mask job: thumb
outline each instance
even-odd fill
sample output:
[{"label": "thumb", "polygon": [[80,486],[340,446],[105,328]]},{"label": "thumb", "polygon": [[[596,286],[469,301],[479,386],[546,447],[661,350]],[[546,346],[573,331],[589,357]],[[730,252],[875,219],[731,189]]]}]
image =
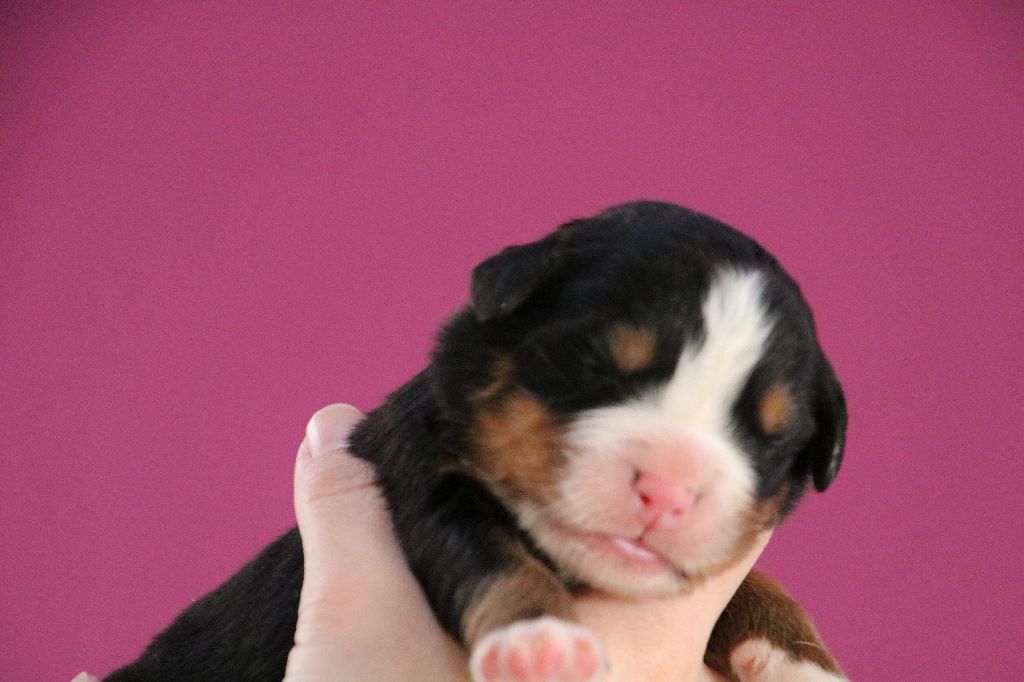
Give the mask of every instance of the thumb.
[{"label": "thumb", "polygon": [[298,452],[295,471],[295,508],[304,551],[304,570],[295,635],[295,645],[289,656],[286,680],[464,679],[465,655],[439,627],[407,564],[392,530],[391,520],[375,482],[374,467],[346,452],[348,434],[363,415],[348,405],[331,405],[318,411],[307,425],[307,435]]},{"label": "thumb", "polygon": [[299,449],[296,462],[294,484],[294,504],[305,556],[306,573],[305,582],[329,582],[338,575],[351,575],[352,569],[361,568],[348,563],[363,563],[366,558],[352,548],[376,547],[391,542],[390,520],[376,486],[373,468],[368,462],[350,455],[346,450],[349,433],[363,416],[357,409],[348,405],[336,404],[320,409],[310,420],[306,430],[307,435]]},{"label": "thumb", "polygon": [[332,513],[326,507],[345,503],[349,494],[370,488],[374,482],[372,467],[363,460],[350,456],[347,452],[349,434],[363,415],[354,407],[344,404],[333,404],[321,409],[313,415],[306,427],[306,437],[299,449],[295,475],[295,500],[297,515],[306,511],[317,514]]}]

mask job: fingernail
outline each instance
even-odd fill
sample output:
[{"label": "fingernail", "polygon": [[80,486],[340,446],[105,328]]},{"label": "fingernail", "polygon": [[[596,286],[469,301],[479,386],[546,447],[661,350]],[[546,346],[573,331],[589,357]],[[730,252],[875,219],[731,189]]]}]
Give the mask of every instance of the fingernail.
[{"label": "fingernail", "polygon": [[317,457],[331,451],[346,448],[349,435],[360,415],[356,409],[347,405],[331,405],[320,410],[311,418],[306,428],[307,438],[310,452],[313,457]]}]

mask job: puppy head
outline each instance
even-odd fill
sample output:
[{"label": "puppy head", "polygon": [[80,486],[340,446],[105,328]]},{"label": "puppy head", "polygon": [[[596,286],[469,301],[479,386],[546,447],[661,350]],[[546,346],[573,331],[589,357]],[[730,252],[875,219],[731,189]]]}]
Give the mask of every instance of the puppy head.
[{"label": "puppy head", "polygon": [[758,244],[711,218],[668,204],[645,202],[616,207],[590,219],[572,222],[538,242],[508,248],[475,268],[471,308],[455,318],[443,335],[434,361],[442,400],[465,428],[467,446],[461,461],[505,502],[540,549],[568,574],[592,586],[621,594],[668,594],[684,589],[738,560],[763,528],[774,525],[790,510],[810,478],[820,492],[832,482],[841,463],[846,414],[841,388],[816,341],[811,314],[794,282]]}]

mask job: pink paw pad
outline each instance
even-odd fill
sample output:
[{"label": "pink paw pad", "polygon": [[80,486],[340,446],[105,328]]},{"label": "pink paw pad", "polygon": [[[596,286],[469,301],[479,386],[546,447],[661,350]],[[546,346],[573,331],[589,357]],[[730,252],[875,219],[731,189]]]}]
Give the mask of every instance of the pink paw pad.
[{"label": "pink paw pad", "polygon": [[606,671],[605,657],[597,639],[590,631],[578,625],[550,617],[544,617],[532,620],[521,621],[492,632],[482,639],[473,650],[470,661],[471,675],[476,682],[592,682],[600,679]]}]

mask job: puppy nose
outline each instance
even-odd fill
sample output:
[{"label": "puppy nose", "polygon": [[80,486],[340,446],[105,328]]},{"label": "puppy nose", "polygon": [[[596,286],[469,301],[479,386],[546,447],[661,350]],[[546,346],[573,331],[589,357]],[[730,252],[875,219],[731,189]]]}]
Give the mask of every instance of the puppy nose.
[{"label": "puppy nose", "polygon": [[674,482],[653,472],[640,472],[635,479],[633,485],[640,503],[639,516],[646,530],[656,526],[660,528],[670,527],[680,520],[687,511],[694,505],[696,494],[692,486],[684,483]]}]

